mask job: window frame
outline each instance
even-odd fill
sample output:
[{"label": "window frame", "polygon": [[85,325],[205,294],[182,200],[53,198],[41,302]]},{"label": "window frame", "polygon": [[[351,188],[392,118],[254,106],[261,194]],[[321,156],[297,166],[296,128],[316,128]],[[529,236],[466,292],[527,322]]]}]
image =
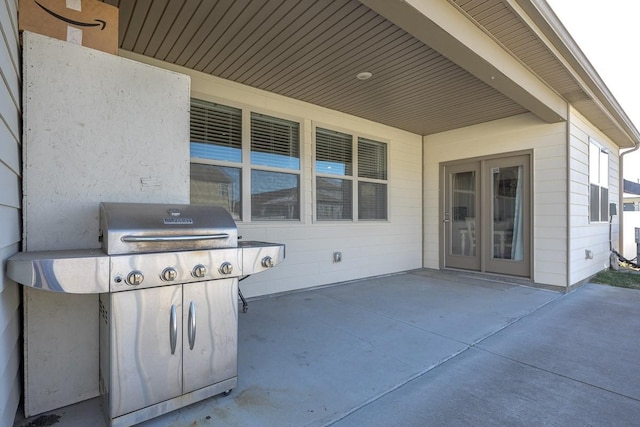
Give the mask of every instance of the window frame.
[{"label": "window frame", "polygon": [[[390,174],[390,141],[387,139],[319,122],[312,122],[312,129],[312,207],[313,211],[312,218],[314,223],[328,224],[351,223],[390,223]],[[350,175],[345,174],[341,175],[319,172],[317,166],[317,132],[318,128],[351,136],[352,163]],[[351,182],[351,219],[318,219],[318,178],[340,179]],[[361,139],[385,145],[386,179],[359,177],[359,164],[358,147]],[[359,191],[360,183],[384,184],[386,190],[385,211],[385,218],[375,219],[362,219],[359,215]]]},{"label": "window frame", "polygon": [[[304,160],[305,146],[304,142],[305,128],[305,123],[304,119],[273,111],[257,108],[243,104],[198,93],[191,93],[190,99],[217,104],[241,110],[241,158],[239,162],[228,160],[220,160],[194,157],[190,157],[190,165],[194,163],[221,167],[236,168],[240,170],[240,202],[241,206],[240,219],[235,219],[236,223],[302,223],[305,217],[304,206]],[[298,123],[298,142],[299,166],[297,170],[280,167],[252,164],[251,157],[252,142],[251,137],[251,121],[252,113]],[[298,184],[298,218],[292,219],[252,219],[252,198],[251,191],[252,187],[251,176],[253,170],[296,175]],[[191,148],[191,138],[189,142]]]},{"label": "window frame", "polygon": [[[610,167],[609,150],[599,142],[593,138],[589,136],[588,149],[588,213],[589,223],[598,224],[609,222],[609,205],[610,201],[609,192],[610,185],[609,184],[610,179],[609,174]],[[593,190],[597,190],[597,198],[595,198]],[[593,216],[597,207],[597,219]],[[594,159],[596,152],[598,158]],[[606,201],[603,200],[606,194]]]}]

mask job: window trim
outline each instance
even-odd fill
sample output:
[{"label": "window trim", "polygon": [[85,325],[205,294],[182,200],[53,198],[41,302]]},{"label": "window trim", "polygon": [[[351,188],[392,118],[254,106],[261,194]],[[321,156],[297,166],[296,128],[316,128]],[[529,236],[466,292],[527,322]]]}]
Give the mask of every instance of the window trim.
[{"label": "window trim", "polygon": [[[359,223],[364,224],[374,224],[391,223],[391,217],[390,203],[391,193],[391,180],[392,172],[390,167],[391,149],[391,144],[389,139],[360,132],[320,122],[312,122],[311,126],[312,130],[311,157],[311,161],[312,165],[311,172],[312,177],[311,182],[312,186],[311,190],[312,198],[312,222],[315,224],[355,224]],[[352,138],[352,171],[351,175],[341,175],[321,173],[317,172],[316,167],[316,131],[318,127],[324,129],[350,135]],[[326,178],[333,178],[349,180],[352,186],[352,219],[336,219],[328,220],[318,219],[317,210],[317,177]],[[359,177],[358,142],[359,138],[379,143],[385,144],[386,148],[386,180]],[[360,219],[358,215],[359,211],[359,202],[358,198],[359,182],[377,183],[386,185],[386,201],[385,199],[386,218],[382,219]]]}]

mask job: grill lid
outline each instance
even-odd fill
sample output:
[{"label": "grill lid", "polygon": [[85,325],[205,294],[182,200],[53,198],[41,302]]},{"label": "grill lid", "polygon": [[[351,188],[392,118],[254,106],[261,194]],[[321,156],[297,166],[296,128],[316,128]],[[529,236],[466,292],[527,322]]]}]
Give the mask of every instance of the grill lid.
[{"label": "grill lid", "polygon": [[138,253],[226,248],[237,248],[237,227],[232,217],[225,209],[220,207],[177,204],[119,203],[104,203],[100,203],[100,230],[102,238],[102,248],[108,255]]}]

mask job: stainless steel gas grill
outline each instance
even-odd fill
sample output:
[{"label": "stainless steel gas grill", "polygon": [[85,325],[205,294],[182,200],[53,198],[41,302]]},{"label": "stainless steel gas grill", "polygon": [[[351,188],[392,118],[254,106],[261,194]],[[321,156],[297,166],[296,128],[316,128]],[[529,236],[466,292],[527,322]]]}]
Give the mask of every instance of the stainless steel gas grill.
[{"label": "stainless steel gas grill", "polygon": [[100,293],[100,386],[107,418],[111,426],[131,425],[215,395],[231,391],[237,385],[237,337],[238,279],[273,267],[284,259],[284,244],[238,241],[237,225],[223,208],[183,205],[116,203],[101,203],[100,208],[100,232],[103,251],[62,251],[22,253],[10,258],[8,265],[8,276],[25,285],[57,292]]}]

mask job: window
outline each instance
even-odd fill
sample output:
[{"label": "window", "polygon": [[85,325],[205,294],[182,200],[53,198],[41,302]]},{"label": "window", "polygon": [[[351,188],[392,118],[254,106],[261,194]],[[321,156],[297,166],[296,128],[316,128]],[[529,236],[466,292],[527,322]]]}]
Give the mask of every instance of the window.
[{"label": "window", "polygon": [[358,217],[362,220],[387,220],[387,146],[383,143],[362,138],[358,138]]},{"label": "window", "polygon": [[[235,220],[241,220],[244,216],[253,220],[300,220],[300,123],[251,112],[250,117],[250,139],[243,136],[243,113],[241,109],[192,98],[191,103],[190,138],[191,172],[191,204],[222,206],[227,209]],[[242,199],[243,185],[251,196],[249,201]],[[243,157],[243,148],[246,153]]]},{"label": "window", "polygon": [[[387,145],[383,143],[323,128],[317,127],[315,132],[316,216],[317,221],[338,220],[354,220],[354,206],[356,206],[357,220],[387,220]],[[354,160],[354,153],[358,154]]]},{"label": "window", "polygon": [[316,215],[318,220],[352,220],[353,192],[353,137],[350,135],[322,128],[316,128],[316,186]]},{"label": "window", "polygon": [[252,219],[265,220],[285,220],[300,219],[299,207],[300,203],[300,186],[299,173],[285,173],[281,171],[261,170],[257,167],[263,167],[294,170],[300,170],[300,150],[299,123],[251,112],[251,164],[253,165],[251,173],[251,211]]},{"label": "window", "polygon": [[608,152],[592,140],[590,140],[589,149],[589,184],[590,196],[589,200],[590,222],[604,222],[608,221],[609,211],[608,184],[608,175],[609,171],[608,160]]},{"label": "window", "polygon": [[[236,221],[242,218],[241,186],[242,138],[242,110],[195,99],[191,99],[190,131],[190,152],[191,160],[190,185],[191,203],[198,205],[212,205],[225,207]],[[237,167],[224,166],[216,163],[236,163]]]}]

